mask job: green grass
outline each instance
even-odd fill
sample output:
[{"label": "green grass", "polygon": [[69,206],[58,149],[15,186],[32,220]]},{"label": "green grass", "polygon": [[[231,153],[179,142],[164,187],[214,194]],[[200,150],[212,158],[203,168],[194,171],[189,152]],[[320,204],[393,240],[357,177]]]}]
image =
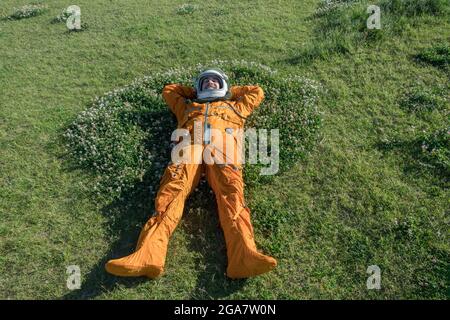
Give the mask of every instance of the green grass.
[{"label": "green grass", "polygon": [[[32,18],[14,21],[0,19],[0,148],[0,185],[0,298],[7,299],[91,298],[96,299],[263,298],[286,299],[336,298],[353,299],[443,299],[448,297],[449,278],[448,211],[449,187],[445,164],[445,136],[434,139],[432,134],[448,126],[449,103],[420,115],[402,106],[404,95],[417,81],[430,88],[448,86],[448,69],[442,66],[442,50],[434,59],[432,49],[437,43],[448,44],[450,37],[449,15],[401,15],[402,32],[396,32],[395,25],[379,38],[364,38],[364,43],[352,40],[358,29],[347,38],[336,32],[330,40],[316,37],[326,17],[313,17],[319,1],[260,1],[232,3],[190,1],[199,8],[187,15],[177,14],[177,9],[185,2],[155,1],[78,1],[87,30],[77,33],[68,32],[64,24],[50,23],[68,3],[47,0],[48,12]],[[300,75],[320,81],[324,88],[319,105],[323,118],[319,141],[306,158],[270,183],[247,189],[247,200],[254,216],[257,246],[278,258],[279,266],[273,272],[249,280],[231,281],[225,277],[226,260],[223,236],[219,228],[214,199],[206,184],[188,201],[184,218],[174,234],[170,244],[165,275],[157,280],[115,278],[107,274],[102,266],[111,257],[131,252],[141,227],[153,209],[153,198],[144,193],[125,201],[96,201],[88,188],[90,177],[82,170],[68,165],[60,139],[65,129],[94,98],[152,72],[209,61],[215,59],[256,61],[275,68],[283,75]],[[443,150],[436,158],[417,156],[415,140],[423,136],[437,142]],[[66,266],[79,264],[82,274],[82,289],[70,292],[66,287]],[[367,267],[374,264],[382,268],[381,290],[366,290]],[[5,17],[25,2],[4,0],[0,7],[0,16]],[[431,59],[416,59],[422,52],[431,52]],[[271,228],[270,218],[277,227]]]}]

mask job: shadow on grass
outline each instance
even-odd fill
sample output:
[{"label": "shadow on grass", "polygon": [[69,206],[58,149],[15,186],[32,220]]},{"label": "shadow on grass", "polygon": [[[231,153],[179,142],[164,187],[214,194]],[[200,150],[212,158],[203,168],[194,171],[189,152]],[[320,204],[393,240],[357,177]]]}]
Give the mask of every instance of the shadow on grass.
[{"label": "shadow on grass", "polygon": [[426,48],[411,57],[419,64],[424,66],[427,65],[431,65],[436,68],[440,69],[450,75],[450,48],[449,44],[443,43],[438,43],[430,47]]},{"label": "shadow on grass", "polygon": [[330,58],[336,54],[346,55],[350,55],[352,50],[350,46],[342,41],[343,42],[318,42],[311,44],[304,48],[300,49],[300,52],[295,56],[277,61],[278,63],[292,65],[306,65],[318,60],[322,61]]},{"label": "shadow on grass", "polygon": [[238,280],[231,280],[226,276],[227,256],[226,247],[223,234],[218,217],[218,211],[215,197],[206,180],[201,180],[198,187],[198,191],[193,193],[186,205],[185,211],[188,212],[184,220],[183,226],[188,234],[195,235],[188,244],[188,249],[200,253],[195,265],[202,270],[199,274],[196,288],[190,294],[192,299],[209,299],[224,298],[228,296],[232,293],[241,289],[246,284],[246,279]]},{"label": "shadow on grass", "polygon": [[444,187],[449,184],[450,172],[450,168],[446,165],[438,161],[426,152],[423,151],[423,139],[417,138],[407,140],[405,139],[395,139],[391,141],[381,141],[375,144],[375,147],[383,153],[395,152],[405,159],[403,170],[405,174],[415,176],[420,176],[424,174],[430,174],[430,173],[438,179],[438,183]]}]

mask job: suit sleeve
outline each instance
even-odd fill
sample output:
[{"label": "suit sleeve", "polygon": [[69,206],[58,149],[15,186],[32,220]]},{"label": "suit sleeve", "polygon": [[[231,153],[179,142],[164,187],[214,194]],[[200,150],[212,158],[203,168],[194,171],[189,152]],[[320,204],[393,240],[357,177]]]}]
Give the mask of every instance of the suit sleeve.
[{"label": "suit sleeve", "polygon": [[195,89],[191,87],[185,86],[178,84],[169,84],[164,87],[162,94],[163,98],[170,109],[176,116],[178,121],[181,121],[183,117],[185,109],[187,104],[186,99],[195,99]]},{"label": "suit sleeve", "polygon": [[237,101],[236,106],[238,110],[244,117],[248,117],[253,111],[256,108],[260,105],[264,98],[264,93],[262,88],[258,86],[231,86],[232,99]]}]

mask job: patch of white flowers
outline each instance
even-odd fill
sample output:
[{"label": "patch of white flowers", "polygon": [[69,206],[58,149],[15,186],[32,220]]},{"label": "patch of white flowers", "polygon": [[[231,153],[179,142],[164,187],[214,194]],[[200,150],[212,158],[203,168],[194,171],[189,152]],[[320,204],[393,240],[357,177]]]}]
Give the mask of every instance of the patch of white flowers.
[{"label": "patch of white flowers", "polygon": [[176,11],[178,15],[179,14],[182,15],[191,14],[198,9],[198,6],[193,4],[185,3],[178,7]]},{"label": "patch of white flowers", "polygon": [[339,8],[343,8],[351,6],[356,3],[360,1],[361,0],[321,0],[319,6],[316,10],[314,14],[314,16],[320,16],[325,15]]},{"label": "patch of white flowers", "polygon": [[113,90],[100,97],[95,97],[90,108],[80,113],[64,134],[68,152],[79,166],[89,169],[96,178],[92,189],[100,195],[112,198],[122,197],[136,187],[144,187],[153,195],[156,191],[163,171],[170,159],[170,135],[176,127],[175,120],[162,99],[161,92],[164,86],[169,83],[182,83],[189,86],[199,71],[211,66],[222,69],[229,75],[232,85],[259,84],[265,92],[265,99],[263,103],[247,121],[247,128],[280,129],[280,169],[288,168],[309,149],[320,125],[320,115],[317,106],[321,86],[316,81],[297,75],[286,78],[278,77],[276,71],[258,63],[239,60],[215,60],[205,65],[199,64],[190,68],[182,67],[154,73],[135,80],[127,86]]},{"label": "patch of white flowers", "polygon": [[28,4],[30,5],[25,5],[21,7],[13,9],[13,13],[8,17],[11,19],[18,20],[36,16],[41,14],[47,10],[47,6],[42,4]]}]

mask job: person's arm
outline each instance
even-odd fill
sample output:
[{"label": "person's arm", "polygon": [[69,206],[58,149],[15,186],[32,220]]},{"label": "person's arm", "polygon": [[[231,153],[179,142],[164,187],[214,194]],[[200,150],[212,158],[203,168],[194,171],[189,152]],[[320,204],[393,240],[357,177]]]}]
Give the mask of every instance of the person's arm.
[{"label": "person's arm", "polygon": [[230,88],[232,95],[232,100],[236,100],[237,102],[236,106],[238,110],[244,117],[248,117],[253,111],[256,108],[260,105],[264,98],[264,93],[262,88],[258,86],[253,86],[247,85],[249,86],[234,86]]},{"label": "person's arm", "polygon": [[185,99],[194,99],[196,95],[196,92],[194,88],[177,84],[169,84],[164,87],[162,92],[162,96],[172,112],[177,116],[177,120],[181,121],[183,117],[185,108],[187,104]]}]

